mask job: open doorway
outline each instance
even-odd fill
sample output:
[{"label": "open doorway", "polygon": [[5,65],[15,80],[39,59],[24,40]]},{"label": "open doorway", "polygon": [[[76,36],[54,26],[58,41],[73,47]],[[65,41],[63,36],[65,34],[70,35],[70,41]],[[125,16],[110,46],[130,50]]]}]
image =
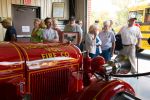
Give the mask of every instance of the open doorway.
[{"label": "open doorway", "polygon": [[40,15],[41,10],[40,12],[40,7],[35,6],[31,6],[17,5],[12,5],[12,16],[13,24],[16,29],[17,33],[17,37],[18,41],[25,42],[29,42],[30,40],[31,34],[33,27],[33,22],[35,18],[40,18],[41,14]]}]

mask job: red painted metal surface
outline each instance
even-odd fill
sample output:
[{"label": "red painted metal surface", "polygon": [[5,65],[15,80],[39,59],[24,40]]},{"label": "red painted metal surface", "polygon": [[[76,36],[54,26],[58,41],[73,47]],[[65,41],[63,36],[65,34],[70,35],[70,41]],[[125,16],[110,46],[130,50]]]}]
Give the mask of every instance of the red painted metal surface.
[{"label": "red painted metal surface", "polygon": [[66,100],[116,100],[112,98],[115,96],[116,96],[117,93],[123,92],[127,92],[133,94],[131,95],[135,95],[135,93],[132,87],[128,84],[120,80],[118,80],[114,79],[116,80],[106,81],[102,80],[93,84],[92,84],[85,88],[82,92],[78,93],[75,94],[70,97]]},{"label": "red painted metal surface", "polygon": [[24,94],[25,92],[25,88],[24,75],[24,71],[25,61],[23,56],[19,49],[13,44],[11,43],[5,42],[1,42],[0,45],[0,52],[1,50],[0,55],[0,99],[3,100],[15,100],[15,99],[17,100],[21,98],[20,96]]},{"label": "red painted metal surface", "polygon": [[0,69],[0,73],[1,71],[0,75],[6,75],[8,73],[10,74],[11,73],[22,70],[24,65],[24,59],[21,52],[20,51],[14,44],[5,42],[1,42],[0,45],[0,52],[1,50],[0,55],[0,67],[1,65]]},{"label": "red painted metal surface", "polygon": [[38,44],[34,43],[24,44],[16,43],[17,46],[24,52],[26,60],[27,70],[26,74],[27,78],[27,86],[26,90],[31,94],[32,100],[42,100],[40,99],[46,100],[47,98],[54,99],[61,99],[65,97],[69,94],[77,91],[81,89],[83,87],[78,83],[78,79],[71,73],[78,71],[81,64],[79,63],[82,63],[82,58],[80,51],[74,46],[70,44]]},{"label": "red painted metal surface", "polygon": [[[82,62],[82,56],[78,48],[71,44],[56,44],[50,43],[52,44],[44,43],[46,44],[40,43],[13,43],[3,42],[1,43],[0,44],[0,51],[1,49],[0,56],[0,93],[4,95],[1,96],[4,100],[9,100],[11,99],[18,100],[22,97],[21,96],[27,93],[30,94],[32,100],[42,100],[53,99],[57,100],[58,99],[62,99],[66,98],[66,96],[70,94],[78,91],[81,90],[82,86],[81,80],[79,80],[78,76],[79,76],[77,72],[81,66]],[[7,87],[5,86],[10,87],[9,89],[1,88],[2,86]],[[10,99],[9,97],[8,99],[9,94],[7,94],[8,91],[12,92],[12,95],[10,92]],[[22,86],[23,83],[23,88]]]},{"label": "red painted metal surface", "polygon": [[126,83],[122,81],[118,80],[107,81],[101,80],[97,81],[95,77],[94,82],[90,82],[87,86],[87,88],[83,87],[83,76],[84,78],[83,72],[85,71],[80,71],[83,62],[83,67],[88,75],[88,78],[92,80],[92,76],[93,72],[89,75],[91,65],[90,64],[91,59],[87,58],[86,61],[82,62],[82,54],[78,48],[71,44],[49,43],[17,43],[1,42],[0,45],[0,99],[5,100],[21,100],[28,93],[32,100],[74,100],[90,100],[94,99],[99,100],[108,100],[112,97],[117,93],[121,91],[127,91],[134,94],[132,87]]}]

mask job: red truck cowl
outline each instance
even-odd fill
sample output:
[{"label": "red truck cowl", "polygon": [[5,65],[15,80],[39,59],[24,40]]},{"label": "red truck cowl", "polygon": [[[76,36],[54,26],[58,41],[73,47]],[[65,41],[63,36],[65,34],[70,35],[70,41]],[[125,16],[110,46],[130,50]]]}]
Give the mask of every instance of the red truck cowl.
[{"label": "red truck cowl", "polygon": [[[133,95],[135,95],[134,91],[130,85],[120,80],[108,80],[110,81],[103,80],[99,80],[95,78],[96,80],[92,81],[93,73],[89,76],[91,83],[85,86],[83,80],[84,72],[90,73],[90,71],[84,71],[82,67],[86,68],[86,64],[84,60],[81,52],[77,47],[72,44],[64,43],[17,43],[1,42],[0,45],[0,100],[21,100],[24,98],[32,100],[92,100],[90,99],[97,100],[106,100],[112,98],[117,94],[123,92],[127,92]],[[104,98],[107,94],[109,98]],[[87,59],[91,62],[92,60]],[[87,66],[90,67],[90,65]]]}]

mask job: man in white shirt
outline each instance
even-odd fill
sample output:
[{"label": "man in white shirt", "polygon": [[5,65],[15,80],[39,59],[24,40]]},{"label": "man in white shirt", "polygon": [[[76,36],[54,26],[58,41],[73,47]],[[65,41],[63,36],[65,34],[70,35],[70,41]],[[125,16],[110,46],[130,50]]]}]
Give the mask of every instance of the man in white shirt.
[{"label": "man in white shirt", "polygon": [[43,40],[46,42],[59,42],[59,37],[57,31],[51,28],[52,24],[52,22],[51,18],[46,18],[44,21],[46,26],[47,26],[43,31]]},{"label": "man in white shirt", "polygon": [[128,25],[122,27],[120,31],[119,30],[119,34],[121,34],[122,41],[123,47],[123,48],[120,52],[120,54],[128,56],[130,60],[131,64],[131,73],[134,73],[132,74],[136,73],[136,60],[135,62],[136,58],[136,50],[135,46],[140,47],[141,38],[142,38],[141,32],[139,27],[135,26],[135,24],[136,18],[130,18],[128,21]]}]

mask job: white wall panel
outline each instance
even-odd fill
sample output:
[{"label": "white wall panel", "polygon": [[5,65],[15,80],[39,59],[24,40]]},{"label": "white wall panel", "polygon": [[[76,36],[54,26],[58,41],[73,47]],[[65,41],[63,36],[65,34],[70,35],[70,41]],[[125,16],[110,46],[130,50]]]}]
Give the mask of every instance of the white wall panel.
[{"label": "white wall panel", "polygon": [[11,17],[11,0],[6,0],[7,2],[7,16],[10,17]]},{"label": "white wall panel", "polygon": [[3,17],[7,17],[7,11],[8,13],[7,9],[8,11],[7,6],[7,1],[6,0],[2,0],[1,11],[2,11],[2,15]]},{"label": "white wall panel", "polygon": [[87,29],[86,31],[87,24],[86,26],[87,20],[87,15],[85,14],[88,14],[84,11],[86,11],[86,2],[85,1],[87,0],[76,0],[75,4],[76,2],[75,6],[76,4],[75,9],[75,13],[77,21],[78,20],[82,20],[83,22],[84,23],[85,23],[82,28],[83,28],[83,30],[86,34]]},{"label": "white wall panel", "polygon": [[2,16],[2,0],[0,0],[0,16]]},{"label": "white wall panel", "polygon": [[[23,0],[11,0],[12,2],[12,4],[21,4],[21,1]],[[3,1],[4,0],[2,0],[2,1]]]},{"label": "white wall panel", "polygon": [[52,11],[52,1],[51,0],[47,0],[47,5],[46,3],[47,11],[46,9],[47,15],[47,17],[51,17]]},{"label": "white wall panel", "polygon": [[[69,3],[68,1],[70,0],[30,0],[32,1],[30,6],[37,6],[41,7],[41,19],[45,19],[47,17],[51,17],[52,13],[52,3],[55,2],[65,2],[64,14],[64,18],[62,19],[68,19],[69,15]],[[11,8],[11,6],[12,4],[23,5],[23,0],[0,0],[0,17],[12,17]],[[2,41],[5,33],[5,29],[0,25],[0,41]]]}]

